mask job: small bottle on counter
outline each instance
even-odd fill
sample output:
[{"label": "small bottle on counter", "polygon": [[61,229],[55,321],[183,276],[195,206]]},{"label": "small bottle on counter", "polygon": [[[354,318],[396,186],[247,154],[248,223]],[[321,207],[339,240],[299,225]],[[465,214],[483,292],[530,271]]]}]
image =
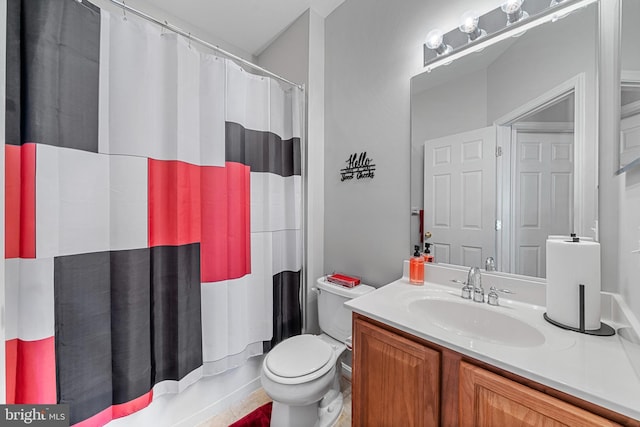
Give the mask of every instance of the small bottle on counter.
[{"label": "small bottle on counter", "polygon": [[420,246],[415,245],[415,249],[414,256],[410,260],[410,271],[409,280],[411,284],[418,285],[422,285],[424,282],[424,258],[420,252]]},{"label": "small bottle on counter", "polygon": [[425,249],[423,255],[424,261],[427,262],[433,263],[434,261],[434,257],[430,252],[430,248],[431,244],[425,242]]}]

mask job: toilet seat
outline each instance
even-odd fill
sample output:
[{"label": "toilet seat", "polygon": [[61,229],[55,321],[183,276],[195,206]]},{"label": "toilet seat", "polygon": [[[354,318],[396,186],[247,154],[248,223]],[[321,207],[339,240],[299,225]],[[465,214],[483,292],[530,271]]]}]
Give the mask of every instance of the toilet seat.
[{"label": "toilet seat", "polygon": [[337,355],[332,346],[324,340],[314,335],[299,335],[287,339],[276,346],[266,356],[263,364],[265,375],[273,381],[282,384],[300,384],[311,381],[324,375],[336,366]]}]

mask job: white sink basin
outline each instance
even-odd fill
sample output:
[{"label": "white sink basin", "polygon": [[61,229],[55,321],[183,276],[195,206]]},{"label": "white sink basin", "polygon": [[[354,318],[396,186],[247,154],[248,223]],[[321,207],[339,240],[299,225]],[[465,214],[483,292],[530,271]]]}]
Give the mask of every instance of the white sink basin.
[{"label": "white sink basin", "polygon": [[452,333],[470,338],[497,344],[514,347],[535,347],[545,344],[545,336],[534,327],[516,318],[500,312],[498,308],[466,300],[457,301],[443,298],[421,298],[408,302],[407,307],[410,313],[426,319],[435,325]]}]

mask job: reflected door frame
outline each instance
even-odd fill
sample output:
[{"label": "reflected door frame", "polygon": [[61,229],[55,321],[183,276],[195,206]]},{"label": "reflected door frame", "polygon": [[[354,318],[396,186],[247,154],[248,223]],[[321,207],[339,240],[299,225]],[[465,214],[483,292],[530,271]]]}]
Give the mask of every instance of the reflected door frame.
[{"label": "reflected door frame", "polygon": [[595,189],[586,184],[592,181],[590,176],[597,167],[598,162],[597,153],[588,152],[586,146],[587,133],[586,100],[586,78],[584,73],[580,73],[547,92],[494,121],[497,128],[497,147],[504,154],[497,158],[497,193],[496,203],[497,209],[496,252],[498,256],[496,262],[498,271],[511,272],[512,258],[514,251],[512,234],[513,226],[510,215],[512,208],[512,179],[513,165],[509,156],[505,155],[505,151],[510,152],[512,137],[512,125],[529,115],[542,110],[562,98],[572,93],[574,97],[574,159],[573,216],[574,232],[581,236],[593,236],[591,217],[590,213],[597,212],[594,199],[588,192],[597,191],[597,178]]}]

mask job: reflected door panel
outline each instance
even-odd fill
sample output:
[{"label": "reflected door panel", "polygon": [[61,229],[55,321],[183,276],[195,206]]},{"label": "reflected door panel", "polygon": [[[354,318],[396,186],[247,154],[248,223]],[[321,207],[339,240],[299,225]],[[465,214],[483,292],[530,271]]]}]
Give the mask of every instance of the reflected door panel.
[{"label": "reflected door panel", "polygon": [[518,190],[515,194],[513,217],[515,221],[514,246],[516,255],[512,259],[511,271],[518,274],[541,277],[546,276],[546,240],[548,235],[567,235],[573,232],[573,133],[533,133],[517,132],[515,140],[515,178],[514,187]]},{"label": "reflected door panel", "polygon": [[466,266],[482,266],[487,256],[495,256],[495,199],[496,195],[495,174],[495,160],[496,132],[494,127],[489,127],[426,141],[425,148],[424,199],[425,203],[424,230],[431,231],[435,262],[458,264]]},{"label": "reflected door panel", "polygon": [[624,118],[621,121],[620,129],[621,137],[621,163],[625,165],[640,157],[640,113]]}]

